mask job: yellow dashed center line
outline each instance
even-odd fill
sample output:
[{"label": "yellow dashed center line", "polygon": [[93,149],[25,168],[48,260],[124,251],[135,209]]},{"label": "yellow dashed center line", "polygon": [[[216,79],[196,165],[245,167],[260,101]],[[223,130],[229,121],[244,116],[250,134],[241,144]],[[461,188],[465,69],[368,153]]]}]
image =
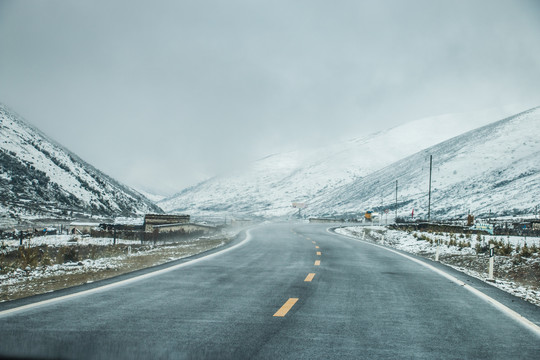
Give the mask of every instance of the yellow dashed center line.
[{"label": "yellow dashed center line", "polygon": [[319,246],[315,246],[315,248],[319,249]]},{"label": "yellow dashed center line", "polygon": [[315,275],[315,273],[309,273],[305,279],[304,281],[307,282],[311,282],[313,279]]},{"label": "yellow dashed center line", "polygon": [[314,241],[311,242],[314,244],[316,244],[316,242]]},{"label": "yellow dashed center line", "polygon": [[319,257],[321,254],[321,252],[319,251],[316,253]]},{"label": "yellow dashed center line", "polygon": [[320,264],[320,260],[316,260],[314,264],[315,266],[319,266]]},{"label": "yellow dashed center line", "polygon": [[277,317],[284,317],[294,305],[298,300],[298,298],[289,298],[285,304],[272,316]]}]

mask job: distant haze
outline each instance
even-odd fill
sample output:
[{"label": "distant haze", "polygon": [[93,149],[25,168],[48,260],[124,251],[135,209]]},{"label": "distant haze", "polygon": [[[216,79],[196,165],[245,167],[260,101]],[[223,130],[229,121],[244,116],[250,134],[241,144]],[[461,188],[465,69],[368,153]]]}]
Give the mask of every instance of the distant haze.
[{"label": "distant haze", "polygon": [[115,1],[111,0],[77,1],[0,1],[0,100],[34,125],[96,167],[128,185],[155,193],[171,194],[197,182],[269,154],[361,136],[419,118],[441,114],[473,111],[513,104],[525,108],[540,105],[540,1],[313,1]]}]

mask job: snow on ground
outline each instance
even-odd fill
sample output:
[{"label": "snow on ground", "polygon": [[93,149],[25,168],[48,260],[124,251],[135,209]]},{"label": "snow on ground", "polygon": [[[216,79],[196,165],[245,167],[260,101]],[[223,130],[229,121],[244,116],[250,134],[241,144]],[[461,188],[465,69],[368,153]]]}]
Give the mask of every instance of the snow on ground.
[{"label": "snow on ground", "polygon": [[[47,245],[48,246],[58,247],[62,246],[79,245],[85,246],[86,245],[112,245],[115,239],[111,238],[101,238],[81,237],[77,235],[48,235],[46,236],[41,236],[23,240],[23,246],[28,247],[34,247]],[[20,240],[2,240],[0,243],[3,250],[10,251],[16,250],[20,245]],[[129,245],[136,244],[140,244],[141,241],[117,239],[115,243]]]},{"label": "snow on ground", "polygon": [[[142,245],[140,241],[117,239],[116,244],[121,245],[120,250],[116,247],[115,255],[102,257],[95,259],[86,259],[74,262],[68,262],[61,264],[45,265],[33,267],[28,266],[24,269],[19,268],[0,275],[0,285],[8,288],[11,293],[31,289],[35,289],[39,294],[42,282],[55,278],[63,278],[69,281],[68,277],[79,274],[91,274],[103,271],[117,270],[124,271],[128,263],[141,262],[145,267],[157,265],[170,261],[179,260],[216,247],[223,246],[226,242],[221,234],[214,237],[188,240],[178,243],[164,242],[150,243]],[[82,238],[70,235],[52,235],[34,238],[30,240],[24,240],[24,247],[36,247],[44,245],[55,247],[84,246],[96,245],[101,246],[108,246],[113,244],[113,238],[94,238],[86,237]],[[8,240],[0,243],[0,255],[18,250],[19,240]],[[76,242],[71,240],[77,238]],[[89,280],[85,282],[93,282]]]},{"label": "snow on ground", "polygon": [[71,262],[63,264],[56,264],[49,266],[42,266],[32,269],[28,268],[24,270],[22,269],[18,269],[10,273],[0,275],[0,284],[12,286],[17,285],[23,282],[30,282],[34,280],[56,276],[62,276],[75,273],[84,273],[92,271],[115,269],[120,266],[120,261],[127,256],[117,256],[119,257],[97,259],[95,260],[88,259],[77,262]]},{"label": "snow on ground", "polygon": [[[526,243],[530,248],[533,244],[540,247],[540,238],[527,238],[515,236],[499,236],[483,235],[479,238],[475,235],[461,237],[457,235],[446,233],[419,233],[391,230],[381,226],[373,226],[369,227],[347,227],[335,229],[337,233],[344,235],[376,242],[380,244],[413,254],[433,258],[437,248],[436,241],[440,241],[439,252],[441,257],[445,255],[476,255],[475,248],[477,244],[483,245],[488,244],[490,240],[508,242],[514,247],[518,246],[522,247]],[[495,283],[486,281],[488,268],[483,273],[466,267],[447,264],[457,270],[488,283],[525,300],[540,306],[540,291],[514,282],[497,278]],[[496,256],[495,261],[500,270],[504,270],[514,266],[510,257]],[[463,247],[444,245],[451,240],[470,244]],[[423,234],[433,240],[433,244],[420,238]],[[514,249],[513,255],[517,254]],[[537,258],[530,261],[537,261]]]}]

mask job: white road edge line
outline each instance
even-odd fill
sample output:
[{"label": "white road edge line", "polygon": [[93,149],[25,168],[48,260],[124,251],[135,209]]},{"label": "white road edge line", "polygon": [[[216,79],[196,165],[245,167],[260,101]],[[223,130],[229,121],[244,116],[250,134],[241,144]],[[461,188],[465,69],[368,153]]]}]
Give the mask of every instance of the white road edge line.
[{"label": "white road edge line", "polygon": [[330,231],[333,228],[328,228],[327,232],[341,236],[360,242],[381,248],[406,258],[419,264],[435,272],[453,282],[463,287],[472,293],[496,308],[524,326],[540,337],[540,326],[537,325],[523,316],[487,295],[475,288],[467,284],[442,270],[435,267],[427,263],[387,247],[376,244],[350,236],[345,235]]},{"label": "white road edge line", "polygon": [[245,244],[251,240],[251,235],[250,230],[246,230],[246,238],[239,243],[235,245],[220,251],[195,259],[163,269],[141,275],[102,286],[91,289],[78,292],[71,294],[49,299],[5,310],[0,312],[0,318],[14,314],[23,311],[32,309],[38,307],[52,304],[74,298],[88,295],[108,290],[160,275],[180,268],[192,265],[197,263],[220,255],[232,250]]}]

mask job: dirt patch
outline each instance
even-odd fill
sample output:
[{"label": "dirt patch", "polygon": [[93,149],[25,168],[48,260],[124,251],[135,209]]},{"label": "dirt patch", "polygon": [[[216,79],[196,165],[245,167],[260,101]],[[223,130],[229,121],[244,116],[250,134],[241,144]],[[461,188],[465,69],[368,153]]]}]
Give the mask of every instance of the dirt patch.
[{"label": "dirt patch", "polygon": [[0,280],[0,302],[7,301],[44,293],[109,278],[141,269],[195,255],[229,243],[233,239],[227,238],[202,238],[200,239],[171,243],[144,245],[127,245],[123,244],[102,246],[94,245],[59,247],[42,246],[26,249],[21,249],[4,255],[0,259],[1,270],[3,274]]}]

